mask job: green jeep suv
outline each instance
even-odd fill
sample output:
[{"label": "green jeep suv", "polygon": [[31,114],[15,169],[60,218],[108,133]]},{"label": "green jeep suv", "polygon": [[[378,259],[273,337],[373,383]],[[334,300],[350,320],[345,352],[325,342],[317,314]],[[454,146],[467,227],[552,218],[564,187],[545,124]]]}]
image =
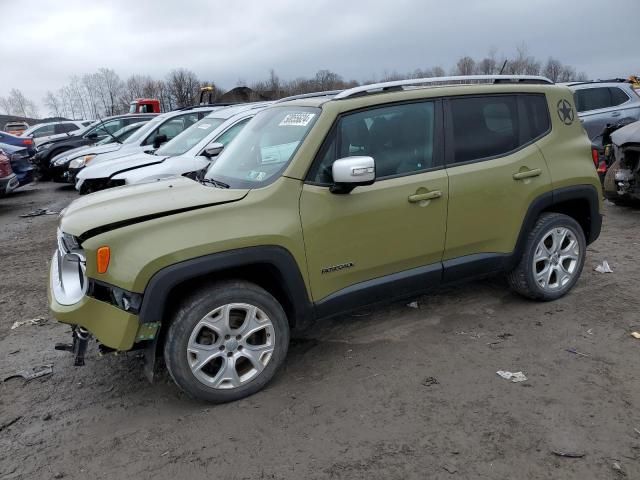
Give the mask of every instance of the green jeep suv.
[{"label": "green jeep suv", "polygon": [[93,334],[105,350],[145,349],[147,376],[152,377],[156,358],[162,357],[174,381],[192,396],[217,403],[238,399],[259,391],[285,362],[291,329],[301,329],[313,321],[374,304],[414,297],[436,286],[498,273],[506,274],[513,289],[528,298],[545,301],[560,298],[576,284],[584,264],[587,245],[597,239],[601,228],[601,187],[591,158],[589,141],[576,114],[572,92],[539,76],[482,76],[398,81],[294,97],[279,102],[254,117],[200,179],[180,178],[108,190],[75,201],[61,214],[57,249],[51,262],[50,306],[57,320],[73,325],[74,343],[63,347],[74,351],[80,365],[88,337]]}]

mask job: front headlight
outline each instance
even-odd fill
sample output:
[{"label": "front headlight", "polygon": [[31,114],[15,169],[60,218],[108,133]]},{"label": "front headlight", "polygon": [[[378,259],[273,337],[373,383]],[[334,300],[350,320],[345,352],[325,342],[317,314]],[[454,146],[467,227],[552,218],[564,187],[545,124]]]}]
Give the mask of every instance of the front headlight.
[{"label": "front headlight", "polygon": [[78,158],[70,162],[70,168],[74,168],[74,169],[83,167],[90,163],[96,156],[95,154],[89,154],[91,155],[86,155],[82,157]]},{"label": "front headlight", "polygon": [[68,157],[63,157],[54,161],[53,164],[55,166],[60,166],[65,164],[69,161]]}]

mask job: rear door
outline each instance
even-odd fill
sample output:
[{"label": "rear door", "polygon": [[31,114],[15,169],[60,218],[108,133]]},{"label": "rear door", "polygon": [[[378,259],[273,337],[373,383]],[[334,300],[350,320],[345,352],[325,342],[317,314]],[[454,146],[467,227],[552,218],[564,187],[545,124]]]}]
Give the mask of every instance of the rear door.
[{"label": "rear door", "polygon": [[[309,173],[300,198],[300,209],[313,301],[334,300],[342,295],[356,294],[358,304],[371,303],[384,285],[384,296],[390,298],[425,289],[440,280],[442,252],[444,248],[448,191],[447,177],[442,165],[441,118],[441,101],[424,101],[368,109],[340,116]],[[335,159],[363,155],[373,157],[376,163],[376,181],[373,185],[356,187],[350,194],[334,194],[329,191],[332,180],[331,168]]]},{"label": "rear door", "polygon": [[444,254],[445,279],[462,272],[473,273],[472,265],[492,270],[502,255],[513,251],[526,212],[533,199],[551,188],[551,180],[545,161],[534,141],[550,132],[549,112],[544,94],[463,96],[446,100],[445,114],[447,146],[446,162],[449,181],[449,201],[446,243]]}]

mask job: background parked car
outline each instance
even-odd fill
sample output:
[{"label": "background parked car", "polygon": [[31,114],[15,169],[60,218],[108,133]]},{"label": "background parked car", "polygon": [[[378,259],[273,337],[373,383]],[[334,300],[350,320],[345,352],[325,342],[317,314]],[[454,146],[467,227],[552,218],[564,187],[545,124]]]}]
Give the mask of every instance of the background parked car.
[{"label": "background parked car", "polygon": [[4,127],[4,131],[10,134],[15,135],[19,135],[27,129],[29,128],[29,124],[23,121],[15,121],[13,122],[7,122]]},{"label": "background parked car", "polygon": [[138,183],[181,175],[195,173],[207,168],[211,162],[257,113],[273,102],[263,102],[228,107],[214,111],[164,145],[154,152],[142,152],[112,160],[93,163],[78,174],[76,188],[82,194],[121,185]]},{"label": "background parked car", "polygon": [[68,167],[70,162],[77,158],[87,159],[99,153],[104,153],[116,150],[123,144],[138,130],[149,121],[145,120],[143,121],[128,125],[90,146],[83,146],[68,150],[52,158],[50,162],[50,166],[51,178],[55,181],[66,182],[71,180],[68,175]]},{"label": "background parked car", "polygon": [[12,191],[19,186],[19,182],[17,176],[12,170],[9,158],[5,154],[0,151],[0,196],[6,195]]},{"label": "background parked car", "polygon": [[0,152],[3,152],[9,158],[12,170],[18,178],[19,184],[21,186],[34,182],[34,169],[29,159],[30,156],[26,148],[9,145],[0,143]]},{"label": "background parked car", "polygon": [[36,150],[33,139],[29,137],[23,137],[12,135],[8,133],[4,132],[0,132],[0,143],[17,146],[27,149],[30,156],[34,155],[36,152]]},{"label": "background parked car", "polygon": [[51,178],[50,161],[59,154],[73,148],[94,144],[127,125],[139,122],[143,120],[151,120],[156,114],[125,114],[110,117],[103,119],[84,130],[80,131],[76,134],[72,133],[68,136],[37,145],[36,153],[33,159],[42,180],[47,180]]},{"label": "background parked car", "polygon": [[602,133],[607,124],[619,123],[626,120],[631,121],[640,120],[640,98],[632,83],[621,80],[610,81],[575,82],[567,84],[573,92],[579,117],[589,137],[593,142]]},{"label": "background parked car", "polygon": [[224,108],[220,106],[191,107],[159,115],[140,129],[121,145],[116,145],[113,151],[106,153],[87,150],[82,158],[78,158],[69,164],[69,179],[74,178],[77,173],[89,163],[93,164],[99,162],[108,161],[146,151],[153,151],[182,132],[213,111]]},{"label": "background parked car", "polygon": [[608,156],[612,156],[614,160],[608,170],[604,180],[604,194],[606,198],[617,204],[638,204],[640,200],[640,121],[626,125],[611,134],[611,145],[607,145]]},{"label": "background parked car", "polygon": [[76,131],[85,128],[84,121],[61,121],[57,122],[50,122],[37,124],[30,127],[20,134],[24,137],[30,137],[34,139],[36,144],[42,143],[50,139],[55,135],[60,135]]}]

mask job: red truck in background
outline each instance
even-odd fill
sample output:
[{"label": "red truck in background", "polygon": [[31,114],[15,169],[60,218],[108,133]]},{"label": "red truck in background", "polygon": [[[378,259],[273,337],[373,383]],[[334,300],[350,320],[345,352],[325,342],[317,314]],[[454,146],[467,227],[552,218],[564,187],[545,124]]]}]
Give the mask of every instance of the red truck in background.
[{"label": "red truck in background", "polygon": [[145,98],[139,98],[130,102],[130,106],[129,113],[160,113],[160,104],[159,100],[155,99]]}]

